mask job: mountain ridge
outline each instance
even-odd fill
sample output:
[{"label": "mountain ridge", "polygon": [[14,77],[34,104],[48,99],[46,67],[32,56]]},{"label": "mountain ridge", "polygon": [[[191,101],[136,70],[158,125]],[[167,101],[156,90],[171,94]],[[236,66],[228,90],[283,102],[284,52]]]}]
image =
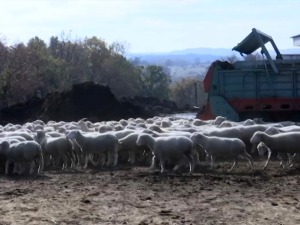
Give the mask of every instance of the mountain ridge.
[{"label": "mountain ridge", "polygon": [[[216,60],[223,60],[228,57],[235,56],[241,58],[239,53],[228,48],[188,48],[181,50],[176,50],[169,52],[145,53],[127,53],[127,57],[132,59],[135,58],[139,58],[142,62],[150,64],[154,64],[163,65],[172,63],[176,65],[184,65],[199,64],[206,63],[204,64],[210,63]],[[283,54],[300,54],[300,48],[292,48],[288,49],[284,49],[278,50]],[[272,48],[269,52],[273,58],[276,54],[275,52]],[[258,50],[253,53],[255,54],[261,52]]]},{"label": "mountain ridge", "polygon": [[[204,47],[201,47],[197,48],[188,48],[179,50],[175,50],[166,52],[148,52],[150,53],[144,52],[134,52],[128,54],[130,55],[174,55],[191,54],[210,55],[227,55],[231,53],[234,53],[239,54],[239,53],[229,48],[212,48]],[[278,50],[283,54],[296,54],[296,53],[300,54],[300,48],[294,47],[296,48],[280,49]],[[268,50],[270,53],[274,53],[276,52],[272,49],[268,49]]]}]

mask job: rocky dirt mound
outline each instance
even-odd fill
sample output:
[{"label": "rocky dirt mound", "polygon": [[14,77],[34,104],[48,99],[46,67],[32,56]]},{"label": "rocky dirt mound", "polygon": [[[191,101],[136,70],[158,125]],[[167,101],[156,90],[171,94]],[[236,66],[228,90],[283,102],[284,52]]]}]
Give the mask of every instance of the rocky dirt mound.
[{"label": "rocky dirt mound", "polygon": [[83,118],[87,118],[93,122],[107,120],[115,120],[140,117],[143,118],[153,117],[162,113],[170,113],[179,111],[175,103],[168,101],[162,101],[155,98],[145,98],[139,97],[118,99],[114,96],[109,87],[89,82],[85,83],[74,85],[70,91],[59,93],[55,92],[48,95],[43,99],[35,97],[24,103],[11,106],[11,107],[0,110],[0,124],[13,123],[22,123],[38,119],[45,121],[53,120],[58,121],[76,121]]}]

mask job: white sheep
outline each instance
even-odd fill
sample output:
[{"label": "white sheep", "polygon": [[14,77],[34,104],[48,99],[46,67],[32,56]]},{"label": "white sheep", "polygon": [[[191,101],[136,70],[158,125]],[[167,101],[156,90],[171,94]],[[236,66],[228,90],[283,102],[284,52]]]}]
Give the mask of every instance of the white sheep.
[{"label": "white sheep", "polygon": [[9,136],[7,137],[0,137],[0,142],[5,141],[5,140],[10,142],[10,140],[27,141],[26,140],[24,137],[20,136]]},{"label": "white sheep", "polygon": [[148,127],[148,129],[161,133],[166,132],[162,129],[161,128],[161,127],[157,125],[152,125]]},{"label": "white sheep", "polygon": [[[269,129],[270,125],[249,125],[247,126],[239,125],[237,126],[225,128],[220,128],[208,129],[202,133],[208,136],[226,137],[229,138],[238,138],[243,141],[246,145],[247,150],[254,152],[256,146],[252,146],[251,145],[250,140],[253,134],[257,131],[265,131],[268,127]],[[252,151],[251,148],[251,146],[252,147]],[[276,125],[271,125],[274,126]]]},{"label": "white sheep", "polygon": [[208,122],[198,119],[194,119],[192,123],[193,126],[198,126],[207,125],[208,123]]},{"label": "white sheep", "polygon": [[125,127],[120,124],[116,125],[114,125],[113,129],[116,131],[121,131],[125,129]]},{"label": "white sheep", "polygon": [[267,147],[271,149],[271,151],[275,151],[278,152],[278,156],[281,160],[281,164],[284,169],[283,161],[282,163],[282,161],[286,153],[299,153],[300,149],[299,148],[300,132],[291,132],[281,133],[270,135],[263,132],[258,131],[256,132],[255,132],[250,140],[251,143],[256,144],[263,142]]},{"label": "white sheep", "polygon": [[231,171],[237,166],[238,162],[238,157],[241,156],[248,160],[253,171],[253,168],[254,170],[252,157],[247,153],[245,143],[241,140],[237,138],[231,138],[211,136],[207,136],[201,133],[194,133],[191,138],[194,142],[202,146],[206,153],[207,157],[207,159],[210,159],[211,167],[212,169],[214,166],[215,157],[229,157],[234,159],[234,163],[229,171]]},{"label": "white sheep", "polygon": [[[162,137],[179,136],[184,136],[190,138],[191,138],[192,134],[188,132],[173,131],[171,132],[164,133],[160,133],[147,129],[146,129],[141,132],[144,133],[149,134],[154,137]],[[200,165],[199,153],[200,155],[201,153],[200,151],[202,150],[201,146],[197,145],[194,145],[194,150],[196,151],[193,151],[193,155],[195,162],[196,165]]]},{"label": "white sheep", "polygon": [[75,139],[77,143],[78,143],[86,157],[85,158],[85,162],[84,169],[86,169],[88,165],[88,161],[91,160],[91,154],[97,154],[102,156],[104,153],[108,153],[108,160],[107,165],[111,165],[111,161],[113,158],[113,166],[116,166],[118,162],[118,151],[119,145],[118,140],[116,136],[110,133],[99,134],[98,132],[86,134],[83,134],[79,131],[71,131],[65,136],[69,139]]},{"label": "white sheep", "polygon": [[155,162],[157,158],[160,162],[161,168],[161,173],[165,172],[165,167],[167,160],[171,160],[174,159],[179,160],[179,163],[174,167],[174,171],[178,170],[183,164],[188,159],[190,169],[188,170],[192,173],[194,169],[193,148],[193,142],[189,138],[181,136],[159,137],[155,138],[148,134],[141,134],[138,138],[136,144],[139,146],[146,146],[152,151],[153,155],[151,166],[150,169],[155,169]]},{"label": "white sheep", "polygon": [[149,119],[146,119],[145,123],[148,124],[153,124],[154,122],[155,121],[151,118],[147,118]]},{"label": "white sheep", "polygon": [[41,171],[43,167],[43,156],[42,152],[41,147],[37,142],[33,141],[24,141],[12,144],[11,144],[7,141],[3,141],[0,145],[0,149],[1,153],[5,155],[6,157],[5,173],[7,176],[8,172],[9,166],[11,162],[16,163],[27,163],[27,162],[31,163],[30,173],[32,175],[34,163],[38,169],[37,171],[38,175]]},{"label": "white sheep", "polygon": [[4,133],[0,133],[0,137],[4,137],[15,136],[21,136],[25,138],[27,140],[34,140],[32,135],[26,132],[2,132]]},{"label": "white sheep", "polygon": [[127,121],[123,119],[122,119],[119,121],[120,125],[121,125],[125,127],[128,125],[128,121]]},{"label": "white sheep", "polygon": [[280,131],[281,132],[300,132],[300,126],[294,125],[290,125],[292,126],[289,126],[278,128]]},{"label": "white sheep", "polygon": [[[269,162],[272,152],[268,146],[263,142],[260,142],[258,146],[257,147],[259,155],[262,156],[266,153],[264,152],[268,152],[268,155],[267,160],[263,168],[264,169],[266,169],[269,163]],[[289,153],[286,155],[288,156],[288,160],[287,164],[291,167],[293,166],[292,159],[295,155],[295,154],[293,155]],[[284,170],[285,168],[283,161],[283,154],[278,154],[278,158],[281,160],[280,163],[281,166]]]},{"label": "white sheep", "polygon": [[254,125],[257,123],[255,121],[251,119],[248,119],[244,121],[241,123],[245,126]]},{"label": "white sheep", "polygon": [[[282,133],[286,132],[287,131],[283,131],[281,128],[273,127],[268,127],[270,128],[266,129],[264,133],[271,135]],[[287,157],[288,159],[287,164],[291,167],[293,166],[292,161],[292,160],[295,155],[296,154],[287,153]],[[262,143],[260,147],[266,151],[271,152],[271,150],[270,149],[265,149],[265,147],[267,148],[267,146],[262,142],[260,143]],[[278,159],[279,158],[282,160],[283,160],[282,155],[278,155]],[[280,165],[281,164],[283,167],[283,162],[281,161]],[[258,150],[258,147],[257,148]]]},{"label": "white sheep", "polygon": [[65,137],[50,137],[43,131],[38,131],[36,137],[37,142],[41,145],[44,157],[45,161],[46,160],[51,156],[53,161],[54,166],[56,161],[61,159],[63,160],[63,164],[62,168],[63,170],[67,168],[69,158],[71,161],[71,168],[74,168],[75,164],[75,157],[73,151],[73,146],[72,142]]},{"label": "white sheep", "polygon": [[98,131],[101,133],[105,133],[109,131],[113,131],[115,129],[111,126],[106,124],[104,125],[102,125],[98,127]]},{"label": "white sheep", "polygon": [[79,122],[78,120],[78,125],[82,131],[87,132],[95,132],[95,129],[93,128],[89,128],[85,122],[86,121],[81,120]]},{"label": "white sheep", "polygon": [[216,126],[220,128],[229,127],[233,127],[234,126],[232,122],[228,121],[223,121],[220,125]]},{"label": "white sheep", "polygon": [[217,126],[221,124],[223,122],[227,120],[227,118],[226,117],[218,116],[215,118],[216,119],[212,121],[211,124],[212,125],[216,125]]},{"label": "white sheep", "polygon": [[124,137],[119,139],[118,141],[120,145],[120,150],[119,148],[120,155],[122,155],[129,158],[128,161],[131,165],[135,164],[136,160],[136,156],[139,156],[144,155],[144,146],[138,146],[136,143],[137,140],[139,135],[140,135],[140,132],[133,132],[135,133],[131,133]]}]

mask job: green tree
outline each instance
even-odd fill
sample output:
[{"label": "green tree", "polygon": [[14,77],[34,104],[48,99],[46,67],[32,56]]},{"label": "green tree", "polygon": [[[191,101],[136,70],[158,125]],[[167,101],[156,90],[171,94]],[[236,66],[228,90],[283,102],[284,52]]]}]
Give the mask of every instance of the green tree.
[{"label": "green tree", "polygon": [[8,68],[5,74],[7,89],[6,89],[9,94],[10,99],[9,100],[10,104],[18,102],[26,101],[27,99],[35,94],[36,89],[40,87],[41,80],[40,73],[42,68],[41,59],[42,54],[38,54],[37,51],[32,48],[28,48],[27,46],[21,43],[14,46],[10,47]]},{"label": "green tree", "polygon": [[124,55],[128,46],[126,43],[120,43],[116,42],[109,45],[101,39],[96,37],[88,38],[82,41],[80,40],[72,41],[64,36],[60,37],[51,36],[48,47],[44,41],[37,37],[31,38],[26,45],[23,43],[19,43],[13,46],[7,46],[2,42],[0,42],[0,98],[3,105],[8,105],[19,102],[22,102],[33,96],[38,92],[44,95],[50,92],[66,90],[76,83],[90,81],[109,86],[116,96],[128,96],[141,95],[169,99],[169,85],[171,81],[168,71],[159,66],[141,66],[142,64],[138,59],[133,61],[128,60]]},{"label": "green tree", "polygon": [[102,84],[107,85],[109,77],[104,74],[103,65],[104,61],[110,56],[110,52],[108,48],[106,43],[102,40],[94,36],[95,37],[89,38],[87,38],[84,42],[84,46],[86,50],[86,53],[89,60],[88,64],[89,70],[88,72],[89,80],[98,82],[98,83]]},{"label": "green tree", "polygon": [[165,73],[163,67],[154,65],[150,65],[145,67],[141,67],[141,72],[142,92],[143,96],[156,97],[163,99],[169,99],[170,95],[169,90],[169,86],[171,82],[171,78],[170,75]]},{"label": "green tree", "polygon": [[105,84],[109,86],[114,94],[117,96],[133,96],[138,95],[141,91],[141,82],[140,71],[124,57],[121,55],[116,54],[112,54],[111,56],[104,61],[103,66],[106,76],[106,82]]}]

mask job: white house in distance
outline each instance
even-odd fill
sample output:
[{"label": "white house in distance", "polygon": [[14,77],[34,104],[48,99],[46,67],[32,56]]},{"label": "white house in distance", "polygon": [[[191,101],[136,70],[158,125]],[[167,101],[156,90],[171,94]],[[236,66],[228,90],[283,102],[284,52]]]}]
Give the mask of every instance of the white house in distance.
[{"label": "white house in distance", "polygon": [[[296,54],[295,53],[291,54],[286,54],[282,55],[283,59],[288,60],[300,60],[300,54]],[[293,45],[296,46],[300,47],[300,34],[298,35],[296,35],[291,37],[293,40]]]},{"label": "white house in distance", "polygon": [[300,34],[298,35],[296,35],[291,37],[293,40],[293,45],[296,46],[300,46]]}]

